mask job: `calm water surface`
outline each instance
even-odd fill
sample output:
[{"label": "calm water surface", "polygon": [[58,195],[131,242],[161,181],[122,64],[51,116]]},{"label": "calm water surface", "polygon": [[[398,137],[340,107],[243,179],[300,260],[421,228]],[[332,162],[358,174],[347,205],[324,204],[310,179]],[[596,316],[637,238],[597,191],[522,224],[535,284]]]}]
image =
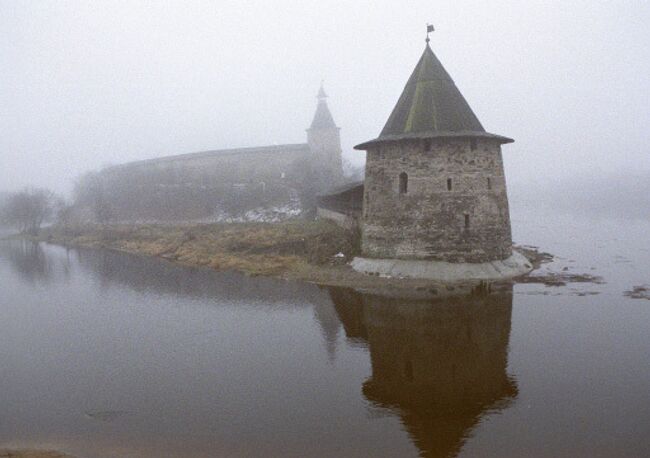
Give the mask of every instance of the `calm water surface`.
[{"label": "calm water surface", "polygon": [[650,301],[627,299],[622,292],[650,281],[650,223],[538,217],[514,220],[515,237],[561,256],[549,269],[602,275],[607,284],[571,284],[562,288],[526,284],[486,298],[443,300],[397,299],[273,280],[184,268],[156,260],[97,250],[75,250],[17,242],[0,242],[0,446],[58,448],[80,457],[345,456],[589,456],[650,456]]}]

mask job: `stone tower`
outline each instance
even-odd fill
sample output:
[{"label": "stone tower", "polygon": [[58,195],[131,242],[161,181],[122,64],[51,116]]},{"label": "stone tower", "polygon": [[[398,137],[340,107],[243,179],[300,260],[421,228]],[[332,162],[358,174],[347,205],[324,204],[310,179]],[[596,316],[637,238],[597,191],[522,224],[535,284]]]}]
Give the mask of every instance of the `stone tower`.
[{"label": "stone tower", "polygon": [[427,45],[379,137],[354,147],[367,152],[362,222],[362,249],[364,257],[412,260],[443,261],[454,263],[483,263],[508,259],[512,254],[512,245],[509,212],[501,150],[501,145],[513,142],[510,138],[487,133],[449,75],[431,49],[427,38]]},{"label": "stone tower", "polygon": [[328,183],[334,186],[341,183],[343,177],[340,134],[340,128],[336,126],[327,104],[327,96],[322,85],[317,95],[318,102],[315,114],[311,125],[307,131],[307,138],[311,153],[313,155],[312,162],[326,178]]}]

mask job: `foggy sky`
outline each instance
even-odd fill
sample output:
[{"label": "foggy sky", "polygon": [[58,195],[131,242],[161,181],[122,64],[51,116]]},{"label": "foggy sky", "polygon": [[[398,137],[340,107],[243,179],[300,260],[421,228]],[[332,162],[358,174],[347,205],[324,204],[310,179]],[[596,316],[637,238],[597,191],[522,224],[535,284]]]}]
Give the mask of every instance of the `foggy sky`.
[{"label": "foggy sky", "polygon": [[488,131],[515,138],[517,143],[503,147],[507,178],[516,187],[529,183],[546,186],[571,177],[630,171],[650,171],[650,3],[646,0],[607,1],[595,0],[459,0],[398,2],[394,1],[188,1],[166,2],[34,1],[0,0],[0,190],[13,190],[30,184],[50,187],[65,193],[79,174],[109,164],[202,150],[284,143],[302,143],[316,105],[315,95],[323,78],[331,110],[341,130],[345,158],[360,164],[365,154],[351,149],[354,145],[378,136],[423,50],[426,21],[436,24],[431,45]]}]

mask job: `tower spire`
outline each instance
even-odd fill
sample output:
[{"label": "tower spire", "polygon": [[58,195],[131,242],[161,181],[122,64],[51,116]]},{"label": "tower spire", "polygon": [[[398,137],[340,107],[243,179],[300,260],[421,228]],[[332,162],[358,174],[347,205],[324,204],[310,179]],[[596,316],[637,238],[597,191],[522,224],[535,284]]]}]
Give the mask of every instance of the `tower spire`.
[{"label": "tower spire", "polygon": [[322,80],[321,79],[320,88],[317,95],[317,99],[320,101],[325,100],[323,99],[329,98],[324,90],[324,80]]},{"label": "tower spire", "polygon": [[[510,143],[514,141],[509,138],[487,133],[456,85],[427,42],[421,57],[411,75],[399,99],[378,138],[354,147],[363,150],[372,143],[409,138],[457,137],[491,138],[502,143]],[[431,33],[432,25],[428,25],[427,34]]]},{"label": "tower spire", "polygon": [[321,79],[320,89],[317,94],[318,103],[316,111],[310,128],[313,129],[332,128],[336,128],[336,125],[330,112],[327,103],[327,99],[328,97],[324,89],[323,82]]}]

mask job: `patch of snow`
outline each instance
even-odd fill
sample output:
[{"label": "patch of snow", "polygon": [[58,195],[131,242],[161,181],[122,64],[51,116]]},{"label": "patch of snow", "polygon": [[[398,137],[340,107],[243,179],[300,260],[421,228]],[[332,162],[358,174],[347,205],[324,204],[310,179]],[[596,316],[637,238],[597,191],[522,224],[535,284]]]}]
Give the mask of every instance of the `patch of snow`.
[{"label": "patch of snow", "polygon": [[217,208],[213,216],[202,220],[201,222],[212,223],[220,222],[231,223],[258,222],[278,222],[297,217],[302,214],[302,210],[299,198],[294,194],[289,201],[282,205],[265,207],[260,206],[249,210],[243,213],[235,215],[231,214],[223,209]]}]

